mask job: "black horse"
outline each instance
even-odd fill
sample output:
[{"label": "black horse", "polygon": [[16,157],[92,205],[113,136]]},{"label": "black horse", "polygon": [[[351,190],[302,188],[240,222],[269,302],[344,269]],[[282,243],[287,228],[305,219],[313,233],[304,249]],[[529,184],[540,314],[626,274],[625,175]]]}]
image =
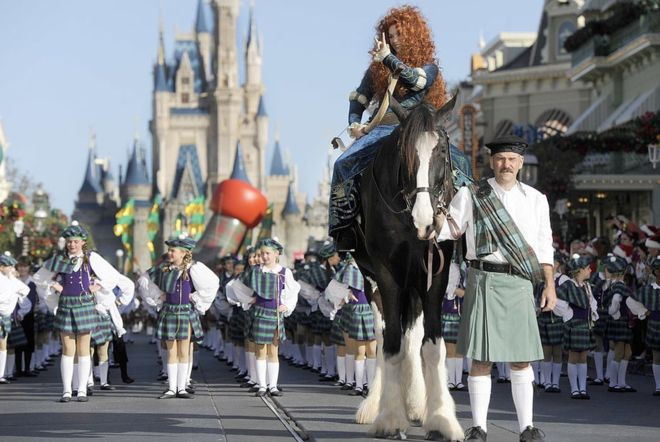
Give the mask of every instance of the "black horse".
[{"label": "black horse", "polygon": [[362,212],[359,219],[358,244],[354,256],[363,274],[377,285],[373,301],[382,313],[384,368],[380,366],[381,384],[371,391],[358,412],[358,422],[373,422],[372,433],[380,437],[401,437],[409,425],[409,420],[420,420],[429,439],[463,439],[463,433],[455,415],[455,407],[446,384],[445,351],[441,336],[441,307],[448,280],[448,272],[453,250],[453,241],[437,242],[432,238],[444,222],[445,209],[453,194],[449,140],[442,126],[450,114],[456,100],[452,100],[438,111],[425,102],[406,113],[395,102],[391,103],[402,124],[382,144],[371,165],[363,172],[361,180],[361,196]]}]

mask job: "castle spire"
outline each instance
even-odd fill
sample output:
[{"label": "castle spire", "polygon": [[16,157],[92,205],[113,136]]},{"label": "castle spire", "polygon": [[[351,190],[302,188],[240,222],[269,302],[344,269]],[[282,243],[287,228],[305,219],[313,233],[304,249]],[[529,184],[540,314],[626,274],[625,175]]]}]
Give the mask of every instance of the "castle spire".
[{"label": "castle spire", "polygon": [[100,184],[96,176],[95,153],[94,149],[95,149],[94,139],[93,136],[90,136],[90,140],[89,147],[87,165],[86,170],[83,182],[79,190],[79,194],[88,193],[93,193],[95,194],[101,192]]},{"label": "castle spire", "polygon": [[267,114],[265,108],[264,99],[263,95],[261,95],[259,101],[257,113],[257,117],[267,117]]},{"label": "castle spire", "polygon": [[290,180],[287,193],[287,198],[284,206],[282,212],[281,211],[282,216],[291,215],[296,215],[301,213],[301,212],[295,199],[294,182]]},{"label": "castle spire", "polygon": [[273,158],[271,165],[270,172],[269,176],[284,176],[289,175],[289,168],[285,165],[282,154],[280,146],[279,139],[276,137]]},{"label": "castle spire", "polygon": [[166,74],[165,51],[164,47],[163,26],[162,15],[160,19],[159,34],[159,42],[157,63],[154,69],[154,83],[155,91],[168,91],[167,81]]},{"label": "castle spire", "polygon": [[251,1],[250,5],[249,22],[248,33],[246,41],[246,52],[249,51],[252,45],[256,45],[256,49],[258,53],[260,52],[258,32],[257,31],[256,21],[254,17],[254,1]]},{"label": "castle spire", "polygon": [[235,179],[244,181],[248,183],[249,181],[245,168],[243,160],[242,149],[240,143],[241,142],[237,142],[236,150],[233,168],[232,172],[229,179]]},{"label": "castle spire", "polygon": [[132,153],[126,170],[124,185],[129,186],[145,185],[150,186],[150,184],[145,166],[145,162],[138,151],[139,143],[137,137],[134,142]]},{"label": "castle spire", "polygon": [[211,33],[211,30],[205,15],[204,8],[205,10],[205,0],[199,0],[198,3],[197,13],[196,20],[195,29],[197,33]]}]

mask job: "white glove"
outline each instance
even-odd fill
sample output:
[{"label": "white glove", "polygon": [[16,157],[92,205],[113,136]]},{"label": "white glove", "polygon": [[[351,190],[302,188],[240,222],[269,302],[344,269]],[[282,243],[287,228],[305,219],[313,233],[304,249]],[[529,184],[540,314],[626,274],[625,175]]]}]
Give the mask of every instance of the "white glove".
[{"label": "white glove", "polygon": [[359,138],[365,135],[363,131],[363,130],[366,126],[360,123],[356,122],[353,122],[348,128],[348,133],[351,138]]}]

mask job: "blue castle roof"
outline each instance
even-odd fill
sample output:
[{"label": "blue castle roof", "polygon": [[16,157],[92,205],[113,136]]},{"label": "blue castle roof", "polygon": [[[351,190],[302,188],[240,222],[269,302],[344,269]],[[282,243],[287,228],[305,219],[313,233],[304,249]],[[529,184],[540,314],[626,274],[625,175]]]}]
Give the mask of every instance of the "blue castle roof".
[{"label": "blue castle roof", "polygon": [[206,18],[205,11],[205,0],[199,0],[198,3],[197,13],[196,20],[195,28],[196,32],[201,33],[211,33],[211,29]]},{"label": "blue castle roof", "polygon": [[257,117],[263,117],[267,116],[267,114],[265,109],[264,98],[261,94],[258,106],[257,115]]},{"label": "blue castle roof", "polygon": [[279,141],[276,141],[275,144],[272,163],[271,164],[270,172],[269,176],[276,176],[289,175],[289,168],[284,163],[279,143]]},{"label": "blue castle roof", "polygon": [[287,197],[285,204],[281,213],[284,217],[284,215],[300,214],[301,212],[299,208],[295,199],[295,194],[293,186],[293,181],[290,181],[288,186]]},{"label": "blue castle roof", "polygon": [[138,143],[136,139],[134,143],[133,149],[127,168],[124,183],[124,185],[151,185],[148,176],[144,162],[138,157]]},{"label": "blue castle roof", "polygon": [[249,181],[245,168],[243,160],[242,149],[239,141],[237,144],[235,156],[232,173],[231,172],[230,178],[244,181],[249,183]]},{"label": "blue castle roof", "polygon": [[79,190],[79,193],[97,193],[101,192],[101,188],[99,180],[96,173],[95,157],[94,150],[90,148],[88,154],[88,158],[84,180]]}]

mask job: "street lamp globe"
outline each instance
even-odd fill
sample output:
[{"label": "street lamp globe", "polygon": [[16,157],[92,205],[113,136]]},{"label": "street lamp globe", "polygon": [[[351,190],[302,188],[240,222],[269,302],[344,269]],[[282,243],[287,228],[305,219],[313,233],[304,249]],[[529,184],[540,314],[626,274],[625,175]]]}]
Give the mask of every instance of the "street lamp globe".
[{"label": "street lamp globe", "polygon": [[522,169],[521,169],[519,178],[521,182],[522,182],[533,187],[537,184],[538,178],[538,171],[539,163],[538,159],[535,155],[527,152],[524,156],[524,160]]},{"label": "street lamp globe", "polygon": [[121,249],[117,249],[115,253],[116,253],[116,257],[118,258],[122,258],[124,255],[124,251]]},{"label": "street lamp globe", "polygon": [[13,230],[17,238],[18,237],[22,236],[22,235],[24,228],[24,221],[21,219],[19,219],[13,222]]},{"label": "street lamp globe", "polygon": [[48,216],[48,214],[44,209],[40,208],[40,209],[36,210],[34,214],[35,222],[35,228],[38,233],[43,233],[43,232],[45,228],[45,221]]}]

